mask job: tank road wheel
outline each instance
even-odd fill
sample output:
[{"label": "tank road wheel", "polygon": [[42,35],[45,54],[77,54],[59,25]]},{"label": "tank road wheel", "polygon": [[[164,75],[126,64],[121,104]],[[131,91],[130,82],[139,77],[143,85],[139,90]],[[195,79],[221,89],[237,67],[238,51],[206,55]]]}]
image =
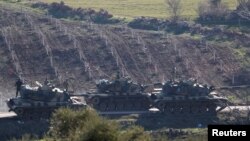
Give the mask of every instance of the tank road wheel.
[{"label": "tank road wheel", "polygon": [[207,106],[207,113],[210,114],[215,114],[216,112],[216,110],[217,106],[215,105],[211,105],[213,104]]},{"label": "tank road wheel", "polygon": [[197,102],[193,102],[192,104],[191,102],[190,108],[191,114],[200,114],[201,112],[201,104]]},{"label": "tank road wheel", "polygon": [[100,111],[106,111],[107,109],[107,104],[105,103],[100,103],[100,108],[99,106]]},{"label": "tank road wheel", "polygon": [[194,104],[193,106],[191,103],[190,108],[190,113],[193,114],[198,114],[199,113],[199,109],[198,105]]},{"label": "tank road wheel", "polygon": [[205,104],[200,104],[199,109],[199,113],[203,114],[207,112],[207,106],[203,105]]},{"label": "tank road wheel", "polygon": [[117,111],[123,111],[124,109],[124,104],[122,103],[118,103],[116,107]]},{"label": "tank road wheel", "polygon": [[166,104],[165,107],[164,113],[169,114],[171,113],[172,107],[171,109],[171,104]]},{"label": "tank road wheel", "polygon": [[[150,104],[147,102],[143,102],[141,103],[140,104],[140,110],[149,110],[150,108]],[[138,106],[139,106],[139,105],[138,104]]]},{"label": "tank road wheel", "polygon": [[189,113],[189,105],[187,104],[183,104],[181,105],[180,106],[180,113],[183,114]]},{"label": "tank road wheel", "polygon": [[27,118],[31,120],[34,120],[42,118],[41,117],[41,115],[37,112],[34,111],[29,114],[31,115],[27,115]]},{"label": "tank road wheel", "polygon": [[171,114],[173,114],[175,110],[175,105],[172,103],[171,103],[167,105],[168,109],[167,107],[167,112]]},{"label": "tank road wheel", "polygon": [[110,103],[107,108],[108,111],[114,111],[116,109],[116,105],[114,103]]},{"label": "tank road wheel", "polygon": [[176,114],[181,114],[182,112],[182,106],[180,105],[176,105],[174,109],[175,109],[174,112]]},{"label": "tank road wheel", "polygon": [[172,103],[170,107],[171,107],[171,110],[170,110],[172,114],[175,114],[179,112],[179,111],[178,107],[176,103]]},{"label": "tank road wheel", "polygon": [[198,104],[201,106],[199,106],[200,108],[200,112],[201,114],[205,114],[210,113],[208,112],[209,110],[210,105],[209,107],[210,104],[206,102]]},{"label": "tank road wheel", "polygon": [[16,108],[14,111],[17,115],[18,117],[23,118],[25,115],[24,109],[20,108]]},{"label": "tank road wheel", "polygon": [[185,109],[186,114],[190,114],[191,112],[191,105],[188,103],[187,102]]},{"label": "tank road wheel", "polygon": [[94,105],[98,105],[100,102],[100,98],[98,97],[93,97],[91,100],[92,104]]},{"label": "tank road wheel", "polygon": [[157,103],[157,107],[161,112],[165,112],[165,106],[166,106],[165,102],[161,101]]},{"label": "tank road wheel", "polygon": [[143,110],[141,102],[138,102],[134,104],[134,108],[137,110]]},{"label": "tank road wheel", "polygon": [[41,113],[41,117],[47,119],[50,117],[50,113],[52,112],[43,110]]},{"label": "tank road wheel", "polygon": [[187,113],[189,114],[193,114],[193,112],[192,109],[193,111],[192,107],[193,109],[192,104],[188,104],[187,107]]},{"label": "tank road wheel", "polygon": [[126,109],[125,107],[126,111],[130,111],[133,110],[134,106],[133,103],[129,102],[125,104]]}]

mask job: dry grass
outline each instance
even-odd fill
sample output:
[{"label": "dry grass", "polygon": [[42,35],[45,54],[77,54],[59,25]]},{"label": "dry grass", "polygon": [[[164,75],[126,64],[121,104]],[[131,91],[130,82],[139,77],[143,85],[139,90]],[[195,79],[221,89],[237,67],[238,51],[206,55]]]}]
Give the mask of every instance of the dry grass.
[{"label": "dry grass", "polygon": [[[91,8],[98,9],[102,8],[107,10],[116,16],[121,17],[125,17],[129,19],[140,16],[145,16],[161,18],[169,17],[169,15],[166,9],[166,4],[165,6],[164,0],[64,0],[65,3],[69,5],[74,7],[78,7]],[[196,17],[197,15],[196,10],[199,3],[205,0],[183,0],[182,2],[183,6],[183,9],[182,16],[186,18],[190,18],[192,19]],[[227,3],[230,8],[230,9],[234,9],[237,3],[237,0],[223,0],[223,2]],[[55,2],[59,2],[62,0],[39,0],[37,1],[49,2],[47,3]]]}]

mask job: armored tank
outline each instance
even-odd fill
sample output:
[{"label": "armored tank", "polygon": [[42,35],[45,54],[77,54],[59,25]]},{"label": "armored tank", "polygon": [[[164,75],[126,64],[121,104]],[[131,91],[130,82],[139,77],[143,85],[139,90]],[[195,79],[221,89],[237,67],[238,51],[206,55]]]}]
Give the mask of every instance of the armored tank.
[{"label": "armored tank", "polygon": [[88,93],[86,97],[85,98],[88,104],[92,105],[93,108],[99,111],[135,111],[148,110],[151,104],[150,98],[148,94],[143,92],[145,88],[143,85],[137,84],[133,82],[127,78],[124,77],[120,78],[119,77],[112,81],[109,81],[105,79],[100,80],[96,85],[97,89],[93,92]]},{"label": "armored tank", "polygon": [[157,94],[155,94],[155,99],[154,106],[160,110],[161,112],[169,114],[179,114],[177,113],[186,114],[214,114],[219,111],[225,108],[229,103],[227,99],[219,96],[215,91],[214,87],[208,87],[207,85],[203,85],[198,83],[194,80],[192,79],[188,79],[190,80],[182,81],[168,81],[163,84],[161,91]]},{"label": "armored tank", "polygon": [[71,97],[67,91],[63,91],[58,88],[55,87],[48,83],[41,85],[41,84],[37,82],[39,86],[37,87],[31,87],[28,85],[22,85],[20,91],[20,96],[13,98],[8,99],[7,102],[7,106],[9,107],[9,111],[12,111],[16,113],[18,117],[23,118],[33,119],[42,118],[48,118],[54,110],[61,107],[78,108],[82,108],[86,107],[86,104],[76,97]]}]

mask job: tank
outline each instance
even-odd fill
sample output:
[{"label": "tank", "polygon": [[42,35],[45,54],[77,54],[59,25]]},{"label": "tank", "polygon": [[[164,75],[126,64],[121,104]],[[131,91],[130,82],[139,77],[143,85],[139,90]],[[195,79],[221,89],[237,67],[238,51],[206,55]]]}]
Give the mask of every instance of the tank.
[{"label": "tank", "polygon": [[163,84],[161,90],[158,94],[154,94],[155,96],[154,106],[160,110],[161,112],[169,114],[176,114],[180,113],[181,114],[215,114],[219,111],[225,108],[229,103],[227,99],[219,96],[216,92],[214,88],[215,87],[211,87],[197,83],[194,79],[188,79],[190,80],[180,81],[168,81]]},{"label": "tank", "polygon": [[151,103],[149,95],[150,94],[144,93],[145,86],[133,82],[128,78],[124,78],[126,77],[119,78],[119,77],[112,81],[111,81],[104,79],[98,81],[96,85],[96,90],[93,92],[88,93],[86,97],[85,98],[87,102],[88,105],[92,105],[92,107],[98,111],[102,111],[100,112],[107,111],[137,111],[148,110],[151,104]]},{"label": "tank", "polygon": [[37,82],[39,86],[37,87],[32,87],[26,84],[27,85],[22,85],[20,91],[20,96],[13,98],[8,99],[7,101],[7,105],[9,109],[9,111],[12,111],[16,113],[19,118],[37,119],[38,118],[49,118],[51,114],[54,110],[59,108],[62,107],[67,107],[75,109],[76,108],[86,108],[86,103],[82,102],[80,98],[76,97],[71,97],[69,93],[67,91],[63,91],[47,83],[43,85]]}]

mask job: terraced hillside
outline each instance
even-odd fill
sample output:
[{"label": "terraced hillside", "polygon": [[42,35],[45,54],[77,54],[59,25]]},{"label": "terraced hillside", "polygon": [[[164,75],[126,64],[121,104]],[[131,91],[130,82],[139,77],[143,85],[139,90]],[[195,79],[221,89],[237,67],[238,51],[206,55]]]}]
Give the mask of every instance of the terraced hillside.
[{"label": "terraced hillside", "polygon": [[[2,96],[3,99],[15,95],[8,90],[13,90],[13,83],[19,74],[28,82],[42,81],[46,78],[52,79],[59,85],[63,83],[66,79],[70,79],[72,89],[79,91],[85,90],[94,87],[94,82],[101,78],[112,79],[119,70],[122,75],[131,77],[135,81],[146,84],[153,82],[160,82],[169,79],[194,77],[200,82],[216,85],[217,86],[230,84],[235,75],[236,82],[236,73],[244,67],[241,62],[245,55],[241,55],[242,47],[239,51],[231,46],[248,46],[250,37],[247,33],[222,30],[207,27],[194,29],[194,36],[188,33],[177,35],[160,31],[149,31],[137,30],[129,28],[125,25],[99,25],[86,22],[81,22],[55,19],[49,16],[35,13],[28,9],[21,7],[1,6],[0,15],[0,80]],[[210,37],[209,41],[203,37]]]}]

